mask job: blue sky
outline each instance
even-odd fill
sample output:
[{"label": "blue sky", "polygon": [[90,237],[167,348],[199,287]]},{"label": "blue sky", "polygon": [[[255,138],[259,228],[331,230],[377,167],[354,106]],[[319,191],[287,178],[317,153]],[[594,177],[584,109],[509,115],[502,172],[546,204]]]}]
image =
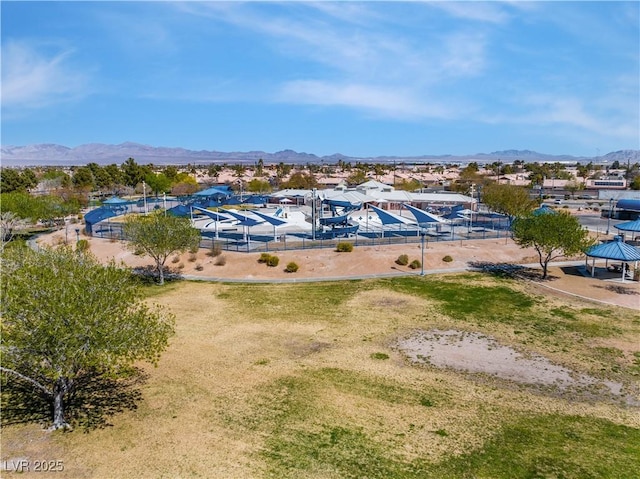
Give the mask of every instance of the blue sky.
[{"label": "blue sky", "polygon": [[72,147],[86,143],[119,143],[131,141],[150,145],[224,151],[277,150],[288,149],[322,155],[337,153],[363,157],[383,155],[468,154],[509,149],[531,149],[542,153],[592,156],[622,149],[640,149],[640,11],[638,2],[244,2],[2,2],[2,145],[56,143]]}]

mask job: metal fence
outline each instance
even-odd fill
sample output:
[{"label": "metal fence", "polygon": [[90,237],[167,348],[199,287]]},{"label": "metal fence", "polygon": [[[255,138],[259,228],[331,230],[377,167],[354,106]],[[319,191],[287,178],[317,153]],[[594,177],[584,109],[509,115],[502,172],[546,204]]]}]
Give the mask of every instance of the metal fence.
[{"label": "metal fence", "polygon": [[[217,234],[210,232],[203,232],[200,247],[209,250],[218,249],[226,251],[245,252],[268,252],[328,248],[336,248],[339,242],[350,242],[355,246],[378,246],[404,244],[420,244],[422,240],[421,232],[425,232],[424,240],[426,245],[430,242],[457,241],[504,238],[511,235],[508,222],[480,216],[472,223],[449,224],[423,230],[416,228],[360,231],[356,234],[349,237],[320,237],[312,238],[309,233],[291,233],[275,235],[262,233],[256,234],[242,233],[238,231],[224,231]],[[117,240],[126,240],[120,223],[104,221],[94,226],[93,237]]]}]

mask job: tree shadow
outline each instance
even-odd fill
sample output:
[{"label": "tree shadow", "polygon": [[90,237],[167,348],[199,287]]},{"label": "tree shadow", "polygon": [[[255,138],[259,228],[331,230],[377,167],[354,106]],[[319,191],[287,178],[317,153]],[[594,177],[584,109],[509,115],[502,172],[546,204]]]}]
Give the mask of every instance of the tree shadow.
[{"label": "tree shadow", "polygon": [[[87,374],[77,380],[75,391],[65,397],[65,419],[72,427],[82,429],[86,432],[111,426],[109,418],[126,410],[135,410],[142,397],[140,387],[148,380],[148,375],[136,367],[126,378],[115,379],[95,372]],[[38,423],[48,427],[52,423],[53,407],[51,399],[26,382],[3,377],[1,399],[2,413],[1,422],[2,426],[15,424]]]},{"label": "tree shadow", "polygon": [[[471,261],[466,264],[472,268],[499,278],[522,279],[533,281],[542,281],[542,274],[540,270],[521,265],[505,262],[495,263],[497,262]],[[557,277],[550,275],[543,281],[550,281],[558,278]]]},{"label": "tree shadow", "polygon": [[[136,267],[131,269],[133,275],[143,284],[158,284],[158,274],[155,266],[149,265]],[[182,279],[182,274],[177,270],[165,266],[163,269],[165,282],[170,282]]]}]

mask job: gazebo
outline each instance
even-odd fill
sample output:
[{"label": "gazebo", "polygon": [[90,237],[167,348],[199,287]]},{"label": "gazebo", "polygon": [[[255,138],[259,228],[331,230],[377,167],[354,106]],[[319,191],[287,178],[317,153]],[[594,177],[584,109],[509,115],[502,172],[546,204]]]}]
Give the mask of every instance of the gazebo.
[{"label": "gazebo", "polygon": [[636,220],[614,225],[615,228],[622,232],[631,232],[634,237],[633,239],[640,237],[640,218]]},{"label": "gazebo", "polygon": [[588,258],[592,258],[591,271],[591,276],[595,277],[595,258],[606,259],[608,264],[608,260],[621,261],[621,278],[624,282],[627,269],[629,263],[634,262],[635,264],[634,268],[636,269],[640,260],[640,249],[628,244],[624,243],[618,235],[614,240],[610,242],[600,244],[592,247],[586,251],[586,266],[589,271]]}]

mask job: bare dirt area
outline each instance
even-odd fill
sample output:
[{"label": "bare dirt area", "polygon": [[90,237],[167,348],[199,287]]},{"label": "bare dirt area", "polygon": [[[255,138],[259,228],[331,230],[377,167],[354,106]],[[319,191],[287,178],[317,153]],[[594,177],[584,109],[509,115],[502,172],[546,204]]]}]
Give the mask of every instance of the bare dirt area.
[{"label": "bare dirt area", "polygon": [[[207,250],[201,248],[196,254],[186,253],[170,257],[165,266],[189,278],[206,280],[255,281],[283,281],[340,279],[389,275],[420,274],[420,269],[413,270],[406,266],[399,266],[395,262],[399,255],[407,254],[410,262],[415,259],[421,260],[421,245],[414,243],[394,245],[358,246],[350,253],[340,253],[331,248],[281,251],[274,253],[280,260],[277,267],[269,267],[263,263],[257,263],[261,253],[222,252],[223,261],[218,257],[209,256]],[[527,268],[537,268],[537,253],[532,249],[523,249],[509,239],[428,242],[425,248],[425,274],[453,272],[463,270],[478,264],[496,264],[527,265]],[[604,261],[598,277],[592,278],[584,274],[582,265],[578,262],[575,266],[550,266],[548,281],[535,281],[536,289],[545,294],[565,294],[640,310],[640,283],[635,281],[622,281],[614,275],[608,274],[604,268]],[[152,258],[136,255],[127,248],[125,242],[89,237],[90,251],[101,261],[115,260],[131,267],[153,266]],[[39,245],[56,245],[64,242],[64,232],[60,231],[39,238]],[[296,273],[288,273],[283,270],[289,262],[294,262],[300,267]],[[539,277],[539,271],[529,271],[528,277],[534,278]],[[444,256],[450,256],[453,261],[447,262],[443,261]]]},{"label": "bare dirt area", "polygon": [[[541,355],[529,352],[520,352],[509,346],[500,344],[495,338],[479,333],[464,331],[435,329],[428,331],[415,331],[410,336],[400,339],[396,346],[413,364],[426,364],[441,368],[448,368],[475,373],[482,373],[523,384],[548,386],[562,390],[578,390],[588,388],[594,388],[589,394],[610,395],[616,397],[624,396],[622,392],[624,388],[622,383],[614,381],[603,381],[584,374],[578,374],[565,367],[553,363]],[[638,400],[631,395],[625,397],[627,404],[639,406]]]}]

